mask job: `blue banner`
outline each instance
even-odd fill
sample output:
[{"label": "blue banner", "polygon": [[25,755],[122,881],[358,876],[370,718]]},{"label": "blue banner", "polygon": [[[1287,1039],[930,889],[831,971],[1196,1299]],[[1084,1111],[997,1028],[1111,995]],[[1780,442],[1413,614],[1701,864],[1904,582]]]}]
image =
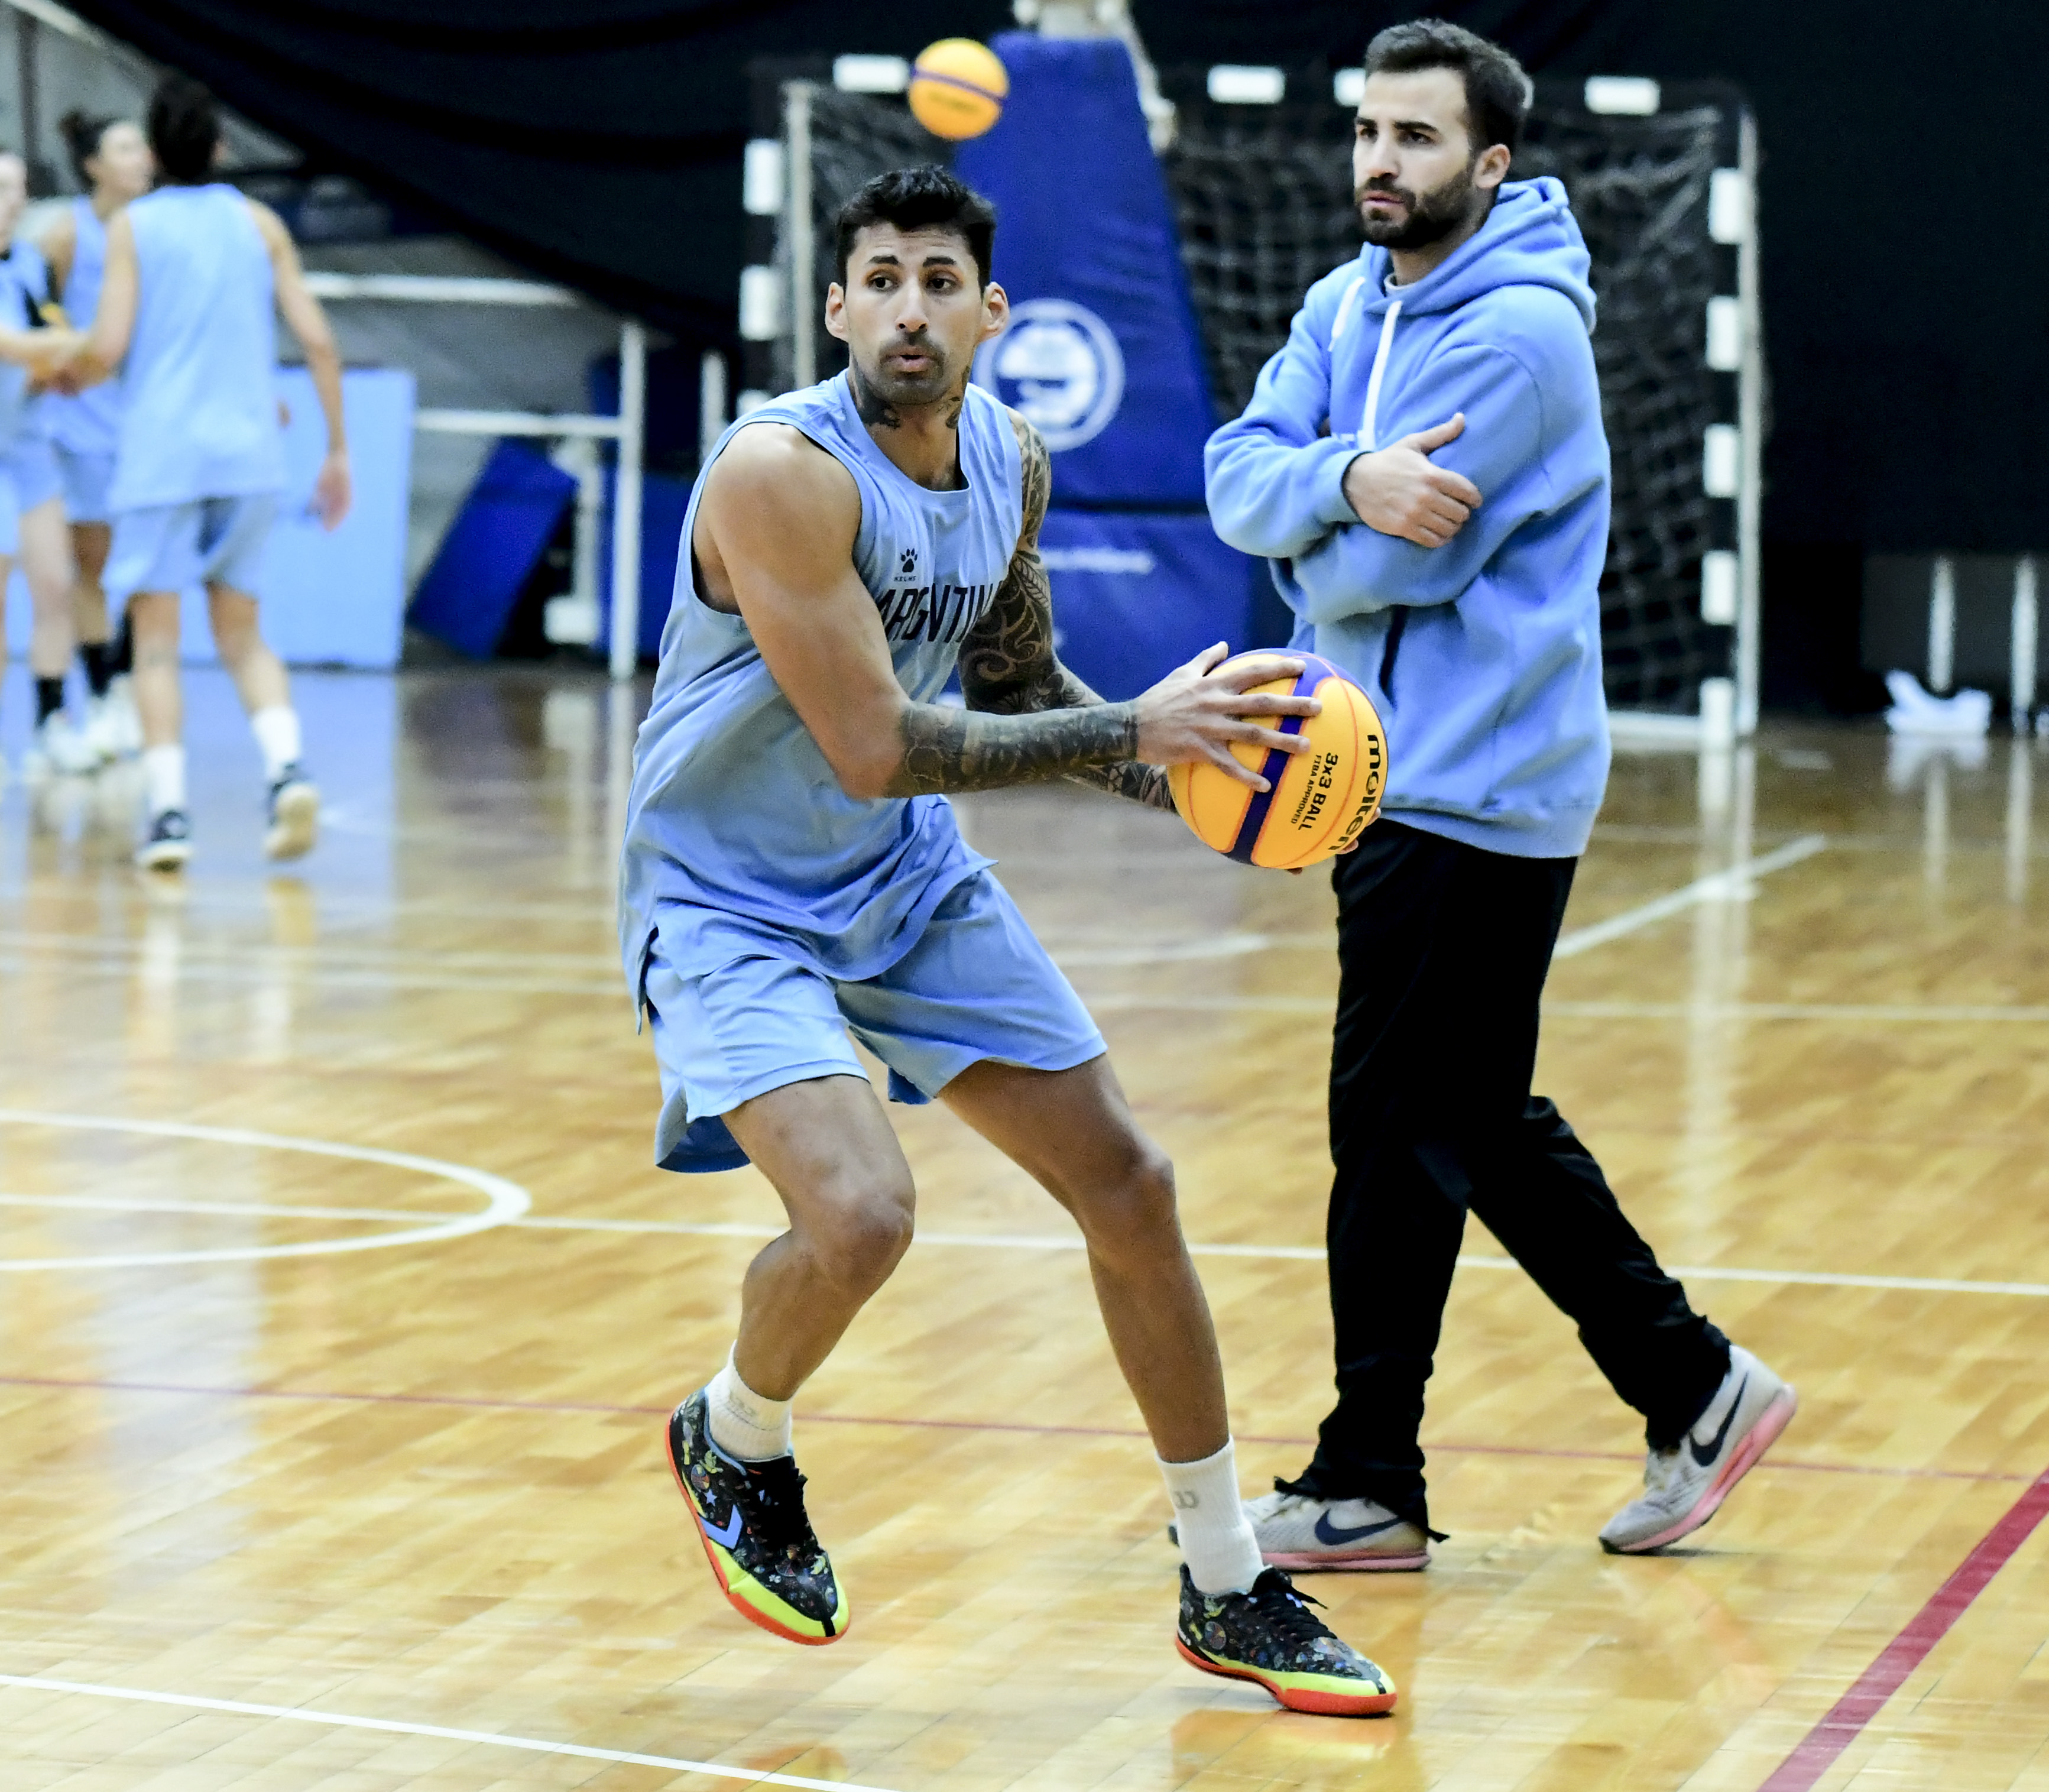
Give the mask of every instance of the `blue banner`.
[{"label": "blue banner", "polygon": [[999,212],[993,270],[1012,301],[1012,325],[977,356],[975,379],[1032,421],[1052,449],[1055,502],[1082,505],[1199,506],[1203,500],[1202,449],[1215,421],[1165,182],[1148,138],[1129,53],[1117,39],[1050,39],[1022,32],[999,35],[992,45],[1009,72],[1011,89],[1000,122],[984,136],[962,144],[955,161],[958,176],[993,200]]},{"label": "blue banner", "polygon": [[1235,651],[1271,643],[1253,640],[1255,581],[1264,581],[1266,567],[1219,541],[1204,515],[1141,515],[1052,511],[1041,533],[1041,550],[1053,593],[1057,649],[1061,662],[1103,697],[1117,702],[1135,695],[1207,647],[1221,639]]}]

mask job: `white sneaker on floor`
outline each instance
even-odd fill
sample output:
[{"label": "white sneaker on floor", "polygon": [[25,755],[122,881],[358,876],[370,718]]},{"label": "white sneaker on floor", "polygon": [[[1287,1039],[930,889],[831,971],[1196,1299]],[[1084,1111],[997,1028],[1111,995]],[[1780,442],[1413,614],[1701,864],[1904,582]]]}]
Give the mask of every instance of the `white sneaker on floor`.
[{"label": "white sneaker on floor", "polygon": [[1599,1534],[1603,1548],[1610,1553],[1637,1553],[1655,1550],[1685,1537],[1708,1522],[1740,1479],[1755,1464],[1797,1411],[1796,1391],[1749,1351],[1732,1345],[1728,1372],[1699,1419],[1675,1449],[1648,1453],[1644,1494],[1617,1514]]},{"label": "white sneaker on floor", "polygon": [[106,697],[98,701],[104,712],[106,738],[113,757],[131,758],[139,756],[144,745],[142,728],[134,697],[131,675],[123,674],[111,679]]},{"label": "white sneaker on floor", "polygon": [[289,861],[303,857],[316,844],[320,803],[318,789],[296,764],[286,767],[269,792],[269,822],[265,843],[266,857],[274,861]]},{"label": "white sneaker on floor", "polygon": [[52,775],[67,776],[88,774],[99,769],[100,756],[67,716],[59,710],[37,725],[21,762],[25,776],[33,779]]},{"label": "white sneaker on floor", "polygon": [[1371,1501],[1362,1499],[1330,1501],[1277,1490],[1243,1502],[1266,1565],[1293,1572],[1413,1572],[1427,1566],[1429,1537],[1423,1530]]},{"label": "white sneaker on floor", "polygon": [[111,695],[98,697],[88,696],[86,703],[86,718],[83,731],[85,739],[103,763],[111,763],[123,756],[122,721],[115,710]]}]

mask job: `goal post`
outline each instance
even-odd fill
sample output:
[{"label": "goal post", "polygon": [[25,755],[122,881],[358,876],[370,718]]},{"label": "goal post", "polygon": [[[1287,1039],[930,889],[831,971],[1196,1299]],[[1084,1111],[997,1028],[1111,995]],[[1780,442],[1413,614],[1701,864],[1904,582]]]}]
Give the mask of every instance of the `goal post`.
[{"label": "goal post", "polygon": [[[1755,727],[1759,628],[1757,524],[1765,410],[1755,224],[1755,126],[1739,94],[1721,85],[1608,80],[1573,87],[1540,81],[1511,179],[1553,174],[1565,184],[1589,249],[1599,314],[1593,344],[1614,469],[1611,537],[1601,585],[1605,686],[1619,737],[1714,744]],[[1162,163],[1175,196],[1184,258],[1203,329],[1219,412],[1236,415],[1313,280],[1357,255],[1363,234],[1352,202],[1347,114],[1358,101],[1363,72],[1231,68],[1164,71],[1162,86],[1177,106],[1178,132]]]}]

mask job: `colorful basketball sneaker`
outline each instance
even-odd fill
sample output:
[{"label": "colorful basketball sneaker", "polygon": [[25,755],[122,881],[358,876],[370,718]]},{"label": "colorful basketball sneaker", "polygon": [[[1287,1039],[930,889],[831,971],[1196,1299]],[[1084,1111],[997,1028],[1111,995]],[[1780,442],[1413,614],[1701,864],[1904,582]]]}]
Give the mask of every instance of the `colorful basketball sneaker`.
[{"label": "colorful basketball sneaker", "polygon": [[1199,1592],[1184,1564],[1176,1647],[1188,1662],[1207,1673],[1260,1683],[1287,1709],[1327,1715],[1354,1716],[1382,1714],[1394,1708],[1398,1697],[1393,1683],[1376,1665],[1333,1635],[1308,1607],[1315,1602],[1296,1590],[1285,1574],[1272,1568],[1263,1570],[1248,1592],[1211,1596]]},{"label": "colorful basketball sneaker", "polygon": [[1610,1553],[1645,1553],[1667,1545],[1705,1525],[1740,1479],[1781,1433],[1797,1409],[1796,1391],[1748,1351],[1732,1345],[1728,1371],[1704,1413],[1674,1449],[1648,1453],[1643,1495],[1615,1515],[1599,1534],[1601,1545]]},{"label": "colorful basketball sneaker", "polygon": [[701,1390],[677,1409],[667,1423],[667,1446],[672,1471],[688,1503],[711,1567],[729,1602],[747,1619],[784,1638],[807,1646],[827,1644],[846,1634],[849,1623],[846,1602],[804,1510],[803,1479],[791,1456],[745,1465],[720,1451],[710,1436],[706,1391]]},{"label": "colorful basketball sneaker", "polygon": [[1275,1491],[1245,1501],[1243,1508],[1254,1532],[1263,1560],[1268,1565],[1296,1572],[1412,1572],[1425,1568],[1429,1559],[1429,1534],[1419,1526],[1368,1499],[1325,1500],[1295,1491],[1278,1483]]}]

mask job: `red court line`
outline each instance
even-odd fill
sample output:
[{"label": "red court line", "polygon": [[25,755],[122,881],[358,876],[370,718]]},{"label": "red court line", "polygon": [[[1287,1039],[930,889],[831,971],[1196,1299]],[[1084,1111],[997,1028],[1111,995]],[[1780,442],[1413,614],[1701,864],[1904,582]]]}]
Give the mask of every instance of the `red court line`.
[{"label": "red court line", "polygon": [[2049,1514],[2049,1470],[2044,1471],[1847,1691],[1762,1785],[1759,1792],[1807,1792],[1864,1728]]},{"label": "red court line", "polygon": [[[204,1397],[341,1404],[383,1404],[504,1411],[656,1417],[667,1415],[668,1406],[450,1395],[225,1386],[85,1378],[0,1375],[0,1386],[171,1394]],[[1036,1435],[1145,1439],[1148,1435],[1140,1428],[816,1413],[805,1411],[804,1423]],[[1981,1482],[2022,1482],[2028,1478],[2015,1473],[1816,1463],[1773,1459],[1759,1467],[1805,1472]],[[1635,1464],[1641,1453],[1429,1441],[1425,1449],[1441,1454],[1468,1454]],[[1311,1448],[1314,1439],[1238,1432],[1235,1442]]]}]

